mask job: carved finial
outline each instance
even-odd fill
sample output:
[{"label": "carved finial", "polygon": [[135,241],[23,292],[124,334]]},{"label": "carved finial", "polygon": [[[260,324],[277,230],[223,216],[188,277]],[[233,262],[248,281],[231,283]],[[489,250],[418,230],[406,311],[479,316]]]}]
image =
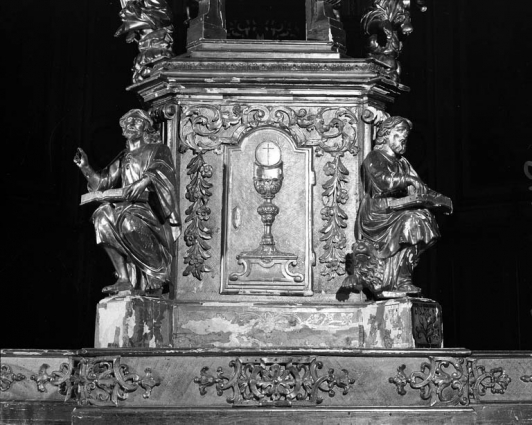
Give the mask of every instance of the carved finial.
[{"label": "carved finial", "polygon": [[[413,28],[410,15],[411,0],[374,0],[372,8],[363,16],[362,21],[364,32],[369,35],[368,44],[369,51],[368,56],[373,58],[386,68],[386,76],[395,82],[399,82],[401,67],[398,58],[402,50],[403,45],[399,38],[399,34],[408,35],[413,32]],[[427,10],[424,0],[416,0],[416,4],[423,13]],[[380,41],[382,36],[384,36],[384,42]]]},{"label": "carved finial", "polygon": [[171,35],[173,31],[172,18],[172,13],[165,0],[121,0],[123,8],[120,12],[119,15],[123,22],[116,32],[115,37],[126,34],[126,43],[137,42],[139,47],[139,53],[135,59],[133,69],[134,73],[132,79],[134,83],[141,81],[149,76],[155,63],[164,58],[169,58],[173,56],[172,49],[173,40]]}]

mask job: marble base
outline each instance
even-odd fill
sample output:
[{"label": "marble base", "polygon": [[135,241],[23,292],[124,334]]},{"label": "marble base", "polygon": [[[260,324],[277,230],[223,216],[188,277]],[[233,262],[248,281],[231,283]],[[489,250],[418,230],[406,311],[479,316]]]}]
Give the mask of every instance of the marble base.
[{"label": "marble base", "polygon": [[401,299],[385,300],[371,303],[318,305],[304,304],[212,302],[196,303],[176,303],[173,314],[174,326],[172,345],[177,348],[286,348],[290,347],[309,348],[378,348],[395,349],[418,348],[439,348],[443,346],[441,313],[440,304],[428,299],[406,297]]},{"label": "marble base", "polygon": [[98,303],[97,310],[95,340],[95,348],[150,347],[170,347],[172,334],[172,303],[167,300],[140,296],[116,296],[103,299]]}]

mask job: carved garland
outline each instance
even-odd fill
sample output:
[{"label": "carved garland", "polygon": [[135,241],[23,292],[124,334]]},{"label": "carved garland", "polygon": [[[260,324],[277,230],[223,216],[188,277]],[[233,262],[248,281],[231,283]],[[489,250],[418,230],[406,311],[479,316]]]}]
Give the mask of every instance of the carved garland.
[{"label": "carved garland", "polygon": [[349,173],[341,161],[340,157],[336,156],[332,162],[327,162],[323,169],[325,174],[331,177],[323,186],[324,191],[322,193],[324,206],[321,211],[322,218],[326,223],[320,231],[322,234],[320,240],[325,242],[324,247],[324,253],[320,256],[319,261],[325,264],[320,274],[330,280],[334,278],[345,274],[345,259],[344,250],[346,246],[346,238],[344,230],[347,226],[346,222],[347,218],[347,213],[339,206],[346,203],[348,199],[347,191],[344,187],[348,182],[347,176]]},{"label": "carved garland", "polygon": [[340,376],[336,376],[333,369],[329,369],[328,373],[320,377],[317,371],[323,367],[322,363],[313,358],[296,358],[238,358],[230,362],[229,366],[234,369],[231,377],[226,376],[222,368],[218,368],[216,376],[210,375],[206,366],[200,370],[200,377],[195,377],[194,382],[198,384],[200,394],[205,395],[209,386],[216,385],[217,394],[221,396],[225,390],[232,389],[232,396],[227,398],[227,402],[236,405],[257,404],[261,406],[291,406],[295,401],[299,404],[320,404],[323,400],[319,392],[326,392],[332,398],[335,394],[334,387],[342,388],[344,396],[348,393],[355,380],[349,377],[348,371],[344,369]]},{"label": "carved garland", "polygon": [[494,368],[486,372],[485,367],[477,364],[477,359],[459,359],[429,356],[429,363],[425,362],[421,364],[420,371],[413,371],[408,377],[405,373],[406,366],[402,365],[398,367],[396,377],[389,377],[389,382],[395,385],[399,395],[403,396],[407,393],[405,388],[408,384],[412,389],[420,390],[420,397],[424,400],[430,400],[430,405],[467,405],[471,402],[475,403],[480,402],[480,397],[485,396],[488,389],[494,394],[504,394],[511,380],[502,367]]},{"label": "carved garland", "polygon": [[[209,251],[210,247],[205,241],[211,238],[212,231],[206,223],[210,215],[210,211],[206,206],[210,194],[209,189],[213,185],[204,180],[212,175],[212,167],[204,164],[203,153],[212,149],[215,153],[221,153],[221,146],[225,144],[232,145],[237,144],[243,135],[257,127],[269,126],[279,128],[290,134],[297,146],[314,147],[317,157],[327,153],[332,156],[332,160],[325,165],[324,172],[331,177],[324,185],[322,216],[325,222],[321,231],[323,235],[321,239],[324,243],[324,252],[319,261],[324,264],[321,274],[330,280],[345,273],[345,254],[346,238],[345,231],[347,215],[340,205],[345,204],[348,199],[346,187],[349,173],[340,159],[347,152],[357,156],[359,151],[356,135],[356,108],[315,108],[315,112],[303,108],[298,110],[282,106],[244,105],[227,106],[197,105],[183,106],[180,128],[180,142],[182,147],[191,149],[195,155],[187,167],[192,182],[187,186],[187,198],[192,204],[187,210],[187,221],[191,223],[185,232],[185,239],[189,249],[185,257],[186,269],[184,275],[191,274],[201,281],[204,272],[211,270],[204,262],[210,257]],[[203,211],[198,218],[197,211]]]},{"label": "carved garland", "polygon": [[119,400],[126,400],[129,393],[135,392],[139,386],[144,389],[143,398],[149,398],[154,387],[160,385],[159,381],[154,379],[150,368],[146,368],[144,377],[129,372],[129,367],[121,363],[120,357],[83,359],[75,360],[75,367],[70,363],[61,363],[60,370],[47,373],[49,365],[45,364],[41,366],[37,375],[32,375],[31,379],[36,382],[38,391],[47,393],[46,384],[59,388],[59,393],[65,396],[65,402],[76,400],[79,405],[114,406],[118,406]]},{"label": "carved garland", "polygon": [[198,152],[191,160],[187,166],[187,173],[190,177],[191,181],[186,187],[186,192],[185,196],[191,203],[185,212],[186,216],[185,223],[189,223],[184,232],[184,239],[188,248],[184,260],[187,265],[183,273],[184,276],[192,275],[200,281],[203,277],[204,273],[211,271],[210,267],[204,262],[211,257],[209,250],[212,248],[206,241],[211,239],[212,235],[212,231],[205,222],[209,220],[211,211],[207,204],[212,193],[208,190],[214,185],[206,180],[212,177],[213,171],[213,167],[205,163],[202,153]]}]

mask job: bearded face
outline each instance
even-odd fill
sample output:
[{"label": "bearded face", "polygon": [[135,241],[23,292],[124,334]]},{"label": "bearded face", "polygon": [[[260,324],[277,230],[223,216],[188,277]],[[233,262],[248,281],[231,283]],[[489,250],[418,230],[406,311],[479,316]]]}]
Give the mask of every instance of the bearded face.
[{"label": "bearded face", "polygon": [[394,153],[398,155],[402,155],[406,152],[407,140],[409,132],[408,128],[405,124],[401,123],[391,130],[388,136],[388,144]]},{"label": "bearded face", "polygon": [[123,124],[122,128],[122,132],[124,136],[128,139],[136,139],[141,137],[144,131],[146,123],[144,119],[134,115],[127,118]]}]

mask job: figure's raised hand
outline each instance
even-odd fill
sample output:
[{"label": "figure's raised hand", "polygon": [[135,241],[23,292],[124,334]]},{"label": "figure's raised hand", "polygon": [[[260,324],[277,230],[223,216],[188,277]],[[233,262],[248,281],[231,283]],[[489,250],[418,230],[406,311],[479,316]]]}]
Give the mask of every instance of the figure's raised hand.
[{"label": "figure's raised hand", "polygon": [[89,165],[88,158],[87,154],[82,149],[78,147],[75,156],[73,160],[76,165],[80,168],[83,168],[88,166]]},{"label": "figure's raised hand", "polygon": [[124,197],[129,201],[133,201],[137,200],[142,193],[146,188],[150,182],[149,176],[144,176],[144,177],[128,186],[124,187]]}]

